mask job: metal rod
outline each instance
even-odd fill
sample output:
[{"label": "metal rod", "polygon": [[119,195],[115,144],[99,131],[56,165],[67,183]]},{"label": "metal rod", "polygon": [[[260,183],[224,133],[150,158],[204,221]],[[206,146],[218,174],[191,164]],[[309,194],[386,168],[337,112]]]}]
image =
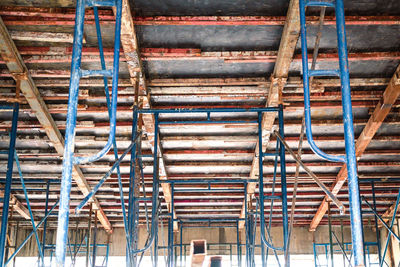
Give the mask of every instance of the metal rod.
[{"label": "metal rod", "polygon": [[[396,216],[393,216],[392,219],[391,226],[388,226],[386,222],[377,214],[371,205],[366,199],[363,195],[362,198],[368,206],[372,211],[376,217],[380,220],[382,224],[390,233],[391,234],[400,242],[400,237],[394,233],[391,229],[394,223],[395,217]],[[398,204],[399,205],[400,192],[399,190],[398,199],[397,198],[396,203],[395,207],[397,208]],[[393,210],[397,211],[397,209],[395,209]],[[394,215],[397,213],[395,212],[394,212]]]},{"label": "metal rod", "polygon": [[92,267],[96,267],[96,263],[97,249],[97,225],[98,219],[97,212],[99,211],[95,211],[95,219],[94,226],[93,237],[93,241],[92,262]]},{"label": "metal rod", "polygon": [[238,267],[241,267],[242,266],[241,261],[241,256],[240,245],[241,243],[240,238],[239,221],[237,221],[236,226],[236,239],[237,255]]},{"label": "metal rod", "polygon": [[1,219],[0,242],[0,267],[3,267],[5,259],[4,256],[5,255],[6,239],[8,222],[9,210],[9,205],[11,190],[12,178],[14,158],[15,147],[17,130],[18,119],[19,107],[19,103],[14,103],[13,106],[12,125],[10,135],[10,139],[8,149],[8,156],[6,178],[6,184],[4,188],[3,205],[3,211]]},{"label": "metal rod", "polygon": [[[381,253],[382,253],[381,249],[380,238],[380,233],[378,225],[378,219],[376,215],[374,220],[375,224],[376,236],[378,250],[378,254],[379,264],[380,265],[382,261],[382,257]],[[377,211],[376,208],[376,198],[375,189],[375,185],[374,181],[371,181],[371,185],[373,202],[373,208],[375,212]]]},{"label": "metal rod", "polygon": [[[43,230],[42,243],[42,253],[44,257],[45,255],[46,237],[47,231],[47,218],[44,222]],[[47,215],[48,211],[49,198],[50,188],[50,181],[47,181],[46,186],[46,193],[45,210],[45,215]]]},{"label": "metal rod", "polygon": [[86,257],[86,267],[89,267],[90,253],[91,235],[92,230],[91,232],[92,225],[91,227],[92,217],[92,208],[93,204],[91,203],[89,207],[89,211],[88,226],[87,242]]},{"label": "metal rod", "polygon": [[[343,219],[340,219],[341,233],[341,243],[344,244],[344,230],[343,223]],[[345,260],[347,257],[347,255],[345,254],[343,254],[343,267],[346,267],[346,263]]]},{"label": "metal rod", "polygon": [[246,112],[256,112],[254,113],[263,112],[278,112],[280,108],[276,107],[266,107],[264,108],[246,108],[248,109],[242,108],[208,108],[200,109],[141,109],[140,108],[139,113],[146,114],[152,114],[181,113],[219,113]]},{"label": "metal rod", "polygon": [[72,169],[74,164],[80,164],[90,162],[98,159],[108,152],[110,148],[115,135],[116,121],[116,110],[118,83],[120,44],[121,17],[122,9],[122,0],[115,0],[114,4],[116,7],[115,32],[114,47],[113,78],[112,83],[112,107],[113,105],[112,115],[110,118],[110,129],[109,138],[105,147],[97,154],[89,157],[79,158],[74,158],[74,145],[77,109],[79,90],[79,81],[82,73],[81,68],[82,47],[83,43],[85,7],[86,0],[78,0],[76,6],[76,11],[73,48],[71,67],[71,72],[66,129],[65,134],[65,145],[63,161],[60,205],[58,220],[56,250],[56,254],[57,266],[63,266],[65,262],[66,246],[68,233],[69,211],[69,205],[72,177]]},{"label": "metal rod", "polygon": [[24,180],[21,168],[19,161],[19,159],[15,150],[14,151],[14,157],[19,175],[23,190],[28,210],[30,217],[30,219],[35,237],[38,248],[39,255],[41,262],[42,267],[44,264],[44,258],[43,253],[40,242],[40,239],[37,232],[37,228],[34,219],[28,195],[24,181]]},{"label": "metal rod", "polygon": [[328,220],[329,238],[329,247],[330,251],[331,267],[334,267],[334,250],[333,246],[332,229],[331,214],[330,201],[328,201]]},{"label": "metal rod", "polygon": [[[285,247],[276,247],[272,244],[269,241],[266,237],[265,228],[264,208],[264,192],[263,169],[263,156],[262,158],[263,153],[262,142],[263,142],[262,135],[262,114],[260,111],[258,114],[258,154],[259,176],[259,184],[260,206],[260,214],[263,216],[260,216],[260,233],[262,242],[269,248],[273,250],[281,250],[281,251],[285,250]],[[286,237],[284,233],[284,238],[286,239],[287,235]],[[283,242],[286,243],[286,240]],[[283,196],[283,191],[282,194]]]},{"label": "metal rod", "polygon": [[[287,197],[287,191],[286,174],[286,170],[285,147],[280,143],[280,158],[281,182],[282,204],[282,213],[283,231],[284,241],[283,239],[284,246],[285,266],[290,267],[290,255],[288,249],[288,220]],[[284,140],[284,122],[283,107],[284,106],[280,105],[279,114],[278,119],[279,117],[279,133],[281,137],[281,140]]]},{"label": "metal rod", "polygon": [[338,43],[339,65],[341,76],[341,83],[343,114],[344,131],[346,156],[346,161],[348,176],[348,185],[350,209],[350,215],[352,238],[352,248],[354,256],[354,264],[356,267],[361,266],[365,266],[364,249],[364,243],[362,219],[360,197],[357,172],[357,163],[355,147],[355,141],[353,123],[353,116],[351,98],[351,94],[348,59],[345,24],[345,20],[343,0],[335,0],[336,18],[336,27],[338,38]]},{"label": "metal rod", "polygon": [[85,0],[77,0],[76,7],[75,25],[72,57],[71,64],[71,76],[69,90],[68,109],[66,123],[67,126],[65,132],[65,146],[63,160],[60,196],[60,204],[58,216],[58,222],[56,242],[56,263],[59,267],[64,266],[65,261],[68,232],[70,196],[72,181],[73,156],[74,152],[74,145],[76,121],[79,88],[80,68],[81,63],[84,27]]},{"label": "metal rod", "polygon": [[339,209],[342,215],[343,213],[344,215],[345,208],[344,204],[339,200],[337,198],[333,193],[329,191],[329,190],[309,168],[301,161],[290,147],[277,131],[273,131],[276,136],[282,143],[286,149],[296,162],[300,164],[301,166],[311,178],[315,179],[314,180],[319,186]]},{"label": "metal rod", "polygon": [[[332,231],[332,235],[335,239],[342,253],[344,258],[346,259],[349,264],[349,266],[351,266],[351,262],[349,258],[348,258],[346,253],[344,249],[342,244],[340,242],[338,238],[335,233],[335,232]],[[344,263],[345,265],[345,262]]]},{"label": "metal rod", "polygon": [[[106,144],[103,149],[94,155],[86,157],[75,157],[73,163],[76,164],[83,164],[95,161],[99,159],[105,155],[110,149],[112,145],[115,138],[116,128],[117,101],[118,89],[119,64],[120,50],[121,25],[122,9],[122,0],[115,0],[114,4],[116,8],[115,22],[114,41],[113,69],[112,70],[112,89],[111,106],[110,127],[109,136]],[[102,45],[103,44],[99,43],[99,48],[102,52]],[[82,45],[80,48],[80,52],[82,52]],[[78,82],[79,84],[79,77]],[[104,55],[103,58],[104,61]],[[80,68],[80,62],[79,65]]]},{"label": "metal rod", "polygon": [[313,139],[311,124],[311,116],[310,93],[309,78],[310,78],[308,66],[307,38],[306,27],[306,19],[305,12],[306,4],[310,1],[303,0],[299,0],[300,10],[300,24],[301,40],[302,62],[303,77],[304,97],[304,104],[305,118],[306,132],[307,140],[312,150],[316,154],[320,157],[326,160],[337,162],[341,162],[345,163],[345,159],[344,156],[329,155],[322,151],[315,143]]},{"label": "metal rod", "polygon": [[131,150],[135,143],[134,143],[138,137],[138,135],[137,135],[133,142],[128,147],[113,165],[110,169],[86,196],[78,205],[75,209],[76,214],[77,213],[81,212],[80,211],[89,201],[97,192],[100,188],[106,181],[111,175],[113,171],[117,168],[119,168],[120,163]]}]

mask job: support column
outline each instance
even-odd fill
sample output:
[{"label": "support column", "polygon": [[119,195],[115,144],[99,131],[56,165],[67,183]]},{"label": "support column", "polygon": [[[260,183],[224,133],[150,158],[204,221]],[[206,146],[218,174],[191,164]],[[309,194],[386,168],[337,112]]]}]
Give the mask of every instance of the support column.
[{"label": "support column", "polygon": [[9,144],[7,168],[6,177],[6,183],[4,189],[3,211],[1,219],[0,242],[0,267],[3,267],[5,259],[4,257],[5,253],[8,219],[11,189],[13,168],[14,162],[15,145],[16,141],[17,128],[19,108],[19,103],[14,103],[13,105],[12,126],[10,134],[10,140]]}]

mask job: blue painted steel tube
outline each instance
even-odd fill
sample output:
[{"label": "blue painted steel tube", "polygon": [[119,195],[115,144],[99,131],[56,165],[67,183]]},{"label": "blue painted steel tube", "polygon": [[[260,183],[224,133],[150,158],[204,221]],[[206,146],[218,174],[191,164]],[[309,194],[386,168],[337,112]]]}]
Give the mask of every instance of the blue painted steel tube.
[{"label": "blue painted steel tube", "polygon": [[[362,217],[357,172],[357,164],[356,160],[352,110],[347,49],[343,0],[335,0],[336,18],[336,26],[338,42],[339,65],[341,85],[345,143],[346,153],[346,157],[329,155],[321,151],[315,144],[312,138],[311,126],[310,97],[307,45],[305,9],[306,5],[312,5],[327,6],[326,2],[299,0],[300,8],[301,39],[302,53],[303,77],[304,91],[306,131],[307,139],[313,151],[318,155],[326,160],[342,162],[346,163],[348,174],[348,181],[352,238],[352,246],[354,257],[354,262],[355,266],[365,266],[363,240]],[[333,2],[328,4],[332,5]]]},{"label": "blue painted steel tube", "polygon": [[309,6],[315,6],[319,7],[323,6],[328,7],[334,7],[334,1],[328,2],[330,1],[318,1],[308,0],[304,0],[306,1],[306,5]]},{"label": "blue painted steel tube", "polygon": [[[132,143],[128,146],[128,147],[123,153],[117,160],[110,169],[94,187],[89,193],[78,205],[75,209],[75,212],[78,213],[88,202],[92,197],[94,195],[95,195],[100,188],[106,181],[111,175],[113,171],[117,168],[118,168],[120,163],[131,150],[135,143]],[[136,142],[137,136],[134,140],[134,142]]]},{"label": "blue painted steel tube", "polygon": [[[153,171],[152,204],[152,217],[151,217],[153,221],[151,227],[151,231],[149,239],[148,237],[149,242],[142,248],[138,249],[131,249],[131,253],[134,255],[145,251],[150,248],[157,236],[158,228],[158,220],[154,219],[157,217],[157,207],[159,187],[159,180],[158,173],[159,175],[158,157],[158,135],[159,131],[158,116],[157,112],[154,116],[155,129],[154,132],[154,149],[153,154],[154,152],[153,163]],[[155,250],[154,256],[155,254],[155,259],[157,259],[157,255]],[[154,246],[157,247],[157,245]]]},{"label": "blue painted steel tube", "polygon": [[93,246],[92,253],[92,267],[96,267],[96,263],[97,249],[97,219],[97,210],[95,213],[95,220],[93,238],[93,243],[92,248]]},{"label": "blue painted steel tube", "polygon": [[[45,256],[46,242],[47,223],[47,218],[44,222],[43,230],[42,243],[42,252],[43,256]],[[48,213],[48,209],[50,188],[50,181],[49,179],[46,183],[46,193],[45,210],[45,217]]]},{"label": "blue painted steel tube", "polygon": [[179,243],[180,249],[180,266],[183,266],[183,230],[184,228],[181,224],[180,231],[180,245]]},{"label": "blue painted steel tube", "polygon": [[[281,183],[282,205],[282,213],[283,229],[284,243],[283,247],[284,249],[285,259],[287,259],[286,266],[290,266],[290,255],[286,255],[288,252],[288,237],[289,239],[288,230],[288,226],[289,222],[288,218],[287,199],[287,194],[286,171],[285,148],[283,142],[280,145],[280,152],[279,150],[280,155]],[[282,138],[284,138],[284,124],[283,107],[284,106],[280,105],[279,116],[278,115],[279,121],[279,132]]]},{"label": "blue painted steel tube", "polygon": [[71,187],[71,180],[73,164],[78,164],[85,163],[96,160],[104,155],[110,148],[115,135],[117,93],[119,65],[120,35],[122,7],[122,0],[115,0],[116,10],[115,37],[114,50],[113,79],[112,87],[113,87],[112,103],[115,107],[110,118],[110,130],[109,139],[106,146],[97,154],[89,157],[81,158],[74,158],[74,146],[75,132],[79,86],[79,80],[82,74],[80,69],[82,52],[84,23],[85,7],[85,0],[77,0],[75,24],[71,72],[70,89],[69,94],[67,120],[67,124],[65,136],[65,144],[62,179],[61,189],[60,210],[58,217],[57,240],[56,250],[57,266],[63,266],[65,261],[65,251],[68,231],[69,211],[69,202]]},{"label": "blue painted steel tube", "polygon": [[170,218],[168,222],[168,255],[169,263],[168,261],[169,267],[173,267],[174,265],[174,259],[173,255],[174,249],[174,236],[173,232],[174,216],[174,192],[175,190],[173,182],[171,185],[171,205]]},{"label": "blue painted steel tube", "polygon": [[343,111],[344,130],[346,157],[346,162],[348,174],[348,182],[349,198],[350,214],[352,238],[352,247],[354,258],[354,263],[356,267],[365,265],[364,252],[364,244],[362,219],[360,197],[357,170],[357,162],[355,148],[355,144],[352,109],[348,58],[345,25],[345,21],[343,0],[336,0],[336,26],[338,38],[338,44],[339,64],[341,75],[342,107]]},{"label": "blue painted steel tube", "polygon": [[[381,256],[382,250],[381,252],[380,236],[380,232],[378,226],[378,219],[376,215],[375,216],[376,239],[377,243],[378,253],[379,264],[381,264],[382,260],[382,254]],[[371,185],[373,202],[373,208],[375,212],[377,211],[376,208],[376,197],[375,186],[374,181],[371,181]]]},{"label": "blue painted steel tube", "polygon": [[64,266],[66,253],[66,247],[68,234],[69,212],[69,204],[72,180],[72,174],[74,149],[74,145],[76,122],[78,98],[79,89],[80,69],[82,53],[84,26],[85,0],[77,0],[74,35],[72,58],[71,65],[71,76],[69,90],[68,109],[66,121],[65,142],[65,146],[63,160],[60,196],[60,204],[58,218],[58,222],[56,242],[56,262],[57,266]]},{"label": "blue painted steel tube", "polygon": [[280,108],[274,107],[266,107],[264,108],[247,108],[249,109],[241,108],[218,108],[212,109],[214,108],[202,109],[141,109],[140,108],[139,113],[145,114],[145,113],[149,114],[153,114],[158,113],[158,114],[177,113],[219,113],[224,112],[228,113],[237,112],[278,112]]},{"label": "blue painted steel tube", "polygon": [[241,267],[241,258],[240,245],[241,241],[240,243],[240,237],[239,222],[237,222],[236,225],[236,243],[237,253],[237,257],[238,267]]},{"label": "blue painted steel tube", "polygon": [[160,180],[159,183],[163,183],[186,184],[215,184],[222,183],[220,184],[229,183],[242,183],[257,182],[260,180],[256,179],[225,179],[221,180],[217,179],[206,179],[208,180],[200,179],[181,180],[175,179],[169,179],[167,180]]},{"label": "blue painted steel tube", "polygon": [[4,188],[3,205],[3,211],[1,220],[0,241],[0,267],[4,267],[4,260],[6,243],[6,239],[8,223],[9,205],[9,201],[11,190],[12,179],[14,158],[15,147],[17,130],[18,119],[19,107],[19,103],[14,103],[13,106],[12,124],[8,152],[8,157],[6,177],[6,183]]},{"label": "blue painted steel tube", "polygon": [[260,216],[260,229],[261,241],[269,248],[273,250],[284,250],[284,247],[274,247],[273,244],[269,243],[265,235],[266,235],[265,230],[264,203],[264,192],[263,171],[263,160],[262,153],[263,155],[262,140],[262,114],[260,111],[258,114],[258,144],[259,142],[258,149],[259,179],[258,183],[259,183],[260,208],[260,214],[263,216]]},{"label": "blue painted steel tube", "polygon": [[305,9],[307,1],[305,0],[299,0],[300,8],[300,13],[301,35],[302,61],[303,80],[304,94],[305,120],[306,132],[307,140],[313,152],[322,158],[331,161],[337,162],[341,162],[345,163],[345,158],[342,156],[331,155],[327,154],[321,150],[315,143],[313,139],[311,124],[311,118],[310,95],[309,73],[308,64],[307,39]]},{"label": "blue painted steel tube", "polygon": [[[106,144],[101,151],[94,155],[87,157],[74,157],[74,164],[83,164],[95,161],[99,159],[105,155],[110,149],[112,145],[115,138],[116,128],[117,101],[118,89],[119,64],[120,50],[121,21],[122,13],[122,0],[115,0],[116,10],[115,30],[114,47],[113,63],[112,80],[112,90],[111,105],[110,126],[110,130],[108,140]],[[79,78],[78,81],[79,84]]]}]

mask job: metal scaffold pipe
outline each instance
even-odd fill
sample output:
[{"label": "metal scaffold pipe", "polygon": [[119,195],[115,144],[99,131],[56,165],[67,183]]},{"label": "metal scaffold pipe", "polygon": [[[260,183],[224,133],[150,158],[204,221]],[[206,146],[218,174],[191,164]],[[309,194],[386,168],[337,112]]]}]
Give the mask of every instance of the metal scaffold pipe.
[{"label": "metal scaffold pipe", "polygon": [[[350,213],[354,262],[356,267],[365,266],[363,239],[363,231],[359,190],[357,171],[357,162],[355,150],[355,141],[354,134],[350,84],[349,73],[349,68],[346,35],[343,0],[329,1],[315,1],[299,0],[302,61],[304,96],[305,118],[307,139],[311,148],[317,155],[326,160],[345,163],[347,167],[350,209]],[[346,156],[329,155],[322,151],[315,143],[313,139],[311,127],[310,92],[310,86],[309,81],[312,76],[336,76],[340,78],[341,85],[345,148]],[[335,8],[336,20],[336,27],[339,62],[339,69],[327,70],[309,70],[308,63],[307,41],[306,6],[314,6]]]}]

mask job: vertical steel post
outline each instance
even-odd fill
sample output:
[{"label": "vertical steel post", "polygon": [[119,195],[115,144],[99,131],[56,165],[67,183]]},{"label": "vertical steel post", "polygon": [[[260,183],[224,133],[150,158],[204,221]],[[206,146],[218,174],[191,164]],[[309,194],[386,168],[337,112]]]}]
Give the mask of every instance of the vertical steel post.
[{"label": "vertical steel post", "polygon": [[244,200],[245,204],[245,239],[246,263],[246,267],[250,267],[249,264],[249,233],[248,229],[249,225],[248,216],[248,209],[247,192],[247,183],[244,183],[245,201]]},{"label": "vertical steel post", "polygon": [[[47,217],[46,220],[45,219],[43,228],[42,243],[42,253],[44,257],[45,255],[46,238],[47,226]],[[46,193],[45,210],[45,217],[48,213],[48,207],[49,197],[50,185],[50,181],[47,181],[46,186]]]},{"label": "vertical steel post", "polygon": [[[154,132],[154,149],[153,154],[154,152],[153,159],[153,192],[151,193],[155,194],[157,191],[158,193],[159,182],[158,177],[159,173],[158,158],[158,126],[158,120],[159,114],[155,112],[154,117],[154,123],[155,127]],[[158,223],[157,223],[156,230],[154,233],[154,263],[154,267],[157,267],[158,263]],[[152,210],[157,208],[157,203],[152,203]],[[153,222],[157,222],[158,222],[158,218],[152,218]],[[153,212],[152,212],[152,214],[158,214]],[[165,233],[160,233],[163,234]]]},{"label": "vertical steel post", "polygon": [[97,223],[98,219],[97,214],[98,211],[95,211],[95,219],[93,235],[93,244],[92,261],[92,267],[96,267],[96,263],[97,249]]},{"label": "vertical steel post", "polygon": [[56,260],[57,266],[64,266],[66,253],[66,247],[68,235],[70,196],[72,181],[72,173],[74,153],[74,145],[76,122],[79,88],[80,70],[82,51],[84,27],[85,0],[77,0],[76,7],[75,23],[73,47],[71,66],[71,76],[69,90],[68,109],[66,122],[65,141],[65,146],[63,158],[60,198],[56,244]]},{"label": "vertical steel post", "polygon": [[[284,245],[283,244],[285,258],[288,261],[285,261],[285,266],[290,266],[290,255],[286,255],[289,254],[287,244],[288,246],[288,224],[289,220],[288,219],[287,196],[287,192],[286,171],[285,148],[283,142],[280,145],[280,167],[281,183],[282,205],[282,214]],[[279,121],[279,133],[283,139],[285,138],[284,131],[284,124],[283,105],[279,105],[279,111],[278,115]]]},{"label": "vertical steel post", "polygon": [[[262,126],[261,128],[262,120],[262,114],[260,111],[258,114],[258,131],[259,131],[258,135],[259,145],[258,143],[259,149],[258,154],[259,160],[258,165],[259,163],[259,190],[260,212],[260,227],[263,228],[264,224],[261,220],[265,220],[264,209],[264,192],[263,171],[263,158],[264,160],[263,153],[264,153],[262,143]],[[265,249],[263,239],[263,232],[261,229],[260,234],[261,255],[262,261],[262,266],[266,265],[265,264]]]},{"label": "vertical steel post", "polygon": [[183,228],[184,228],[182,224],[181,223],[180,232],[180,267],[183,267],[183,254],[182,256],[183,250]]},{"label": "vertical steel post", "polygon": [[331,263],[331,267],[334,267],[334,257],[333,240],[332,231],[331,214],[331,204],[329,200],[328,202],[328,220],[329,238],[329,245],[330,253]]},{"label": "vertical steel post", "polygon": [[265,258],[265,246],[263,242],[261,237],[260,236],[261,241],[260,239],[261,243],[260,241],[261,251],[261,258],[262,266],[265,266],[266,265]]},{"label": "vertical steel post", "polygon": [[173,216],[174,212],[173,208],[174,202],[174,183],[171,183],[171,206],[170,217],[168,221],[168,263],[168,267],[173,267],[174,265],[174,241],[173,228],[174,218]]},{"label": "vertical steel post", "polygon": [[346,162],[348,174],[348,183],[350,211],[352,238],[352,247],[354,258],[354,263],[356,267],[365,265],[364,252],[364,243],[360,196],[357,172],[357,163],[355,147],[355,142],[353,124],[353,120],[350,83],[348,58],[345,25],[345,21],[343,0],[336,0],[336,26],[338,38],[338,43],[339,65],[341,76],[341,84],[343,113],[344,131],[346,154]]},{"label": "vertical steel post", "polygon": [[89,210],[88,227],[87,241],[86,248],[86,267],[89,267],[90,253],[91,235],[91,231],[92,213],[92,203],[90,203]]},{"label": "vertical steel post", "polygon": [[[158,231],[157,231],[153,234],[155,234],[153,244],[153,250],[154,250],[153,254],[154,256],[153,267],[157,267],[158,265]],[[153,222],[154,224],[154,221]]]},{"label": "vertical steel post", "polygon": [[236,230],[237,236],[236,234],[236,239],[237,245],[236,243],[237,249],[237,257],[238,267],[239,267],[243,266],[241,265],[241,261],[240,242],[241,244],[240,239],[240,234],[239,225],[239,221],[237,221],[236,226]]},{"label": "vertical steel post", "polygon": [[[12,227],[11,226],[10,220],[12,219],[13,215],[13,207],[10,208],[10,209],[8,221],[9,226],[7,228],[7,235],[10,236],[11,236]],[[8,240],[8,237],[6,243],[5,256],[4,256],[7,260],[9,253],[11,246],[12,248],[11,240]],[[40,259],[40,255],[38,255],[38,263]],[[8,242],[8,246],[7,244]]]},{"label": "vertical steel post", "polygon": [[321,151],[315,144],[312,139],[311,127],[310,104],[309,79],[311,75],[308,70],[307,41],[306,29],[305,8],[309,1],[304,0],[300,0],[300,12],[302,55],[303,75],[306,122],[307,136],[308,141],[314,152],[323,158],[327,160],[346,163],[348,174],[348,183],[350,210],[350,216],[352,236],[352,249],[354,256],[354,263],[356,267],[365,265],[363,240],[362,217],[357,172],[357,165],[354,135],[350,85],[345,24],[343,0],[329,1],[316,1],[311,4],[315,6],[328,6],[335,7],[336,13],[336,25],[338,46],[339,64],[339,71],[335,70],[323,70],[313,71],[315,75],[328,76],[339,75],[341,83],[344,132],[346,153],[346,157],[341,156],[329,155]]},{"label": "vertical steel post", "polygon": [[[341,241],[344,247],[344,232],[343,223],[343,219],[340,220],[341,224]],[[346,267],[346,257],[344,253],[343,256],[343,267]]]},{"label": "vertical steel post", "polygon": [[8,224],[9,209],[9,205],[11,190],[14,160],[15,147],[17,130],[18,119],[19,107],[19,103],[13,103],[12,125],[10,135],[9,147],[8,148],[8,157],[6,177],[6,183],[4,188],[3,205],[3,212],[1,220],[0,241],[0,267],[4,266],[5,259],[4,259],[6,243],[7,228]]},{"label": "vertical steel post", "polygon": [[[66,253],[66,245],[68,236],[69,206],[72,178],[73,165],[85,163],[97,160],[105,154],[110,149],[115,136],[116,116],[116,110],[118,82],[120,47],[121,14],[122,10],[122,0],[117,0],[113,2],[116,7],[115,36],[113,62],[113,70],[110,72],[88,70],[84,71],[80,69],[81,63],[84,27],[85,4],[97,6],[102,4],[98,2],[94,3],[91,1],[77,0],[74,35],[71,69],[71,75],[69,91],[68,107],[65,136],[65,146],[63,158],[62,179],[61,183],[60,198],[56,244],[56,254],[57,266],[64,266]],[[74,157],[74,146],[77,109],[79,90],[79,81],[82,76],[97,74],[108,75],[112,73],[112,86],[113,90],[112,99],[112,108],[110,120],[110,129],[109,138],[105,147],[95,155],[86,158]],[[109,3],[104,4],[109,5]]]},{"label": "vertical steel post", "polygon": [[[14,238],[15,242],[14,240],[14,246],[16,250],[18,237],[19,227],[19,221],[17,221],[15,234]],[[13,267],[17,266],[15,265],[16,261],[16,255],[13,259]]]},{"label": "vertical steel post", "polygon": [[[129,186],[129,190],[128,213],[128,233],[130,242],[127,246],[128,254],[129,252],[128,258],[130,266],[137,266],[137,254],[132,255],[132,250],[137,250],[138,240],[138,221],[139,223],[138,212],[139,203],[136,197],[139,197],[138,191],[139,189],[136,178],[137,175],[136,170],[137,165],[136,158],[137,146],[136,143],[132,146],[130,163]],[[134,140],[137,125],[134,122],[132,125],[132,142]],[[136,121],[135,112],[134,113],[134,121]]]},{"label": "vertical steel post", "polygon": [[[381,265],[382,259],[381,251],[380,236],[380,232],[378,226],[378,219],[376,215],[374,216],[375,220],[376,236],[378,252],[379,264],[380,265]],[[371,181],[372,194],[373,202],[373,207],[375,212],[377,213],[376,206],[376,201],[375,188],[374,181]]]}]

